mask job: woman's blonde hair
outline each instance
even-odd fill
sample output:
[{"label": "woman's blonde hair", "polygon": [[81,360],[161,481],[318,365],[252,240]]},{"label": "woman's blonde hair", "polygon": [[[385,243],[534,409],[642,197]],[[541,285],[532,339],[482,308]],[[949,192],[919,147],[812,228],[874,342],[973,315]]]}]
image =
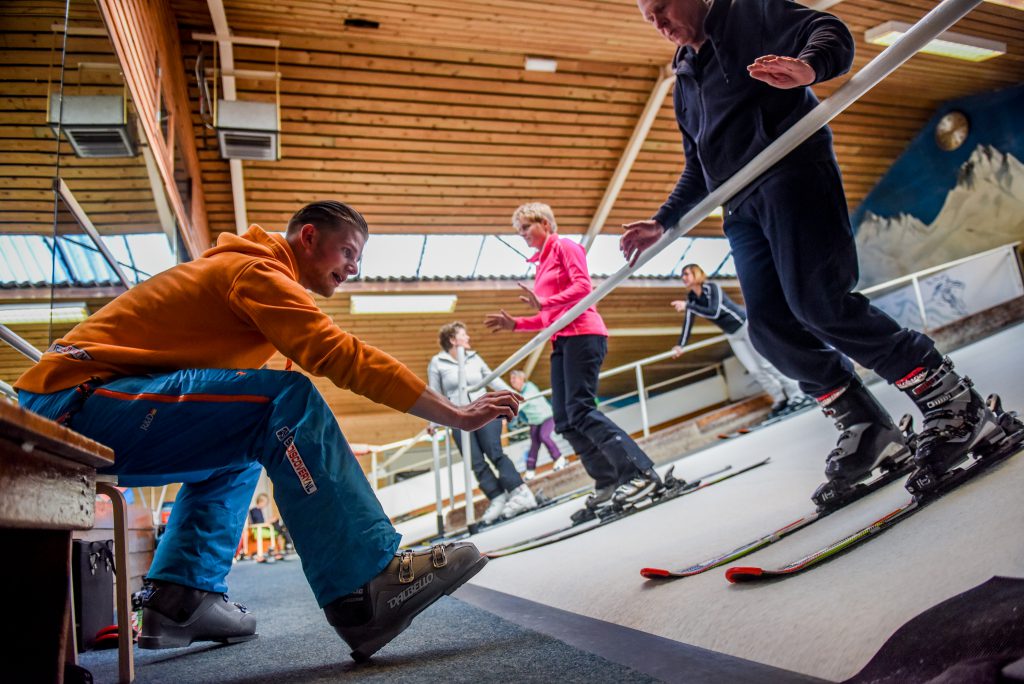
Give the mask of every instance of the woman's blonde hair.
[{"label": "woman's blonde hair", "polygon": [[681,272],[689,270],[696,284],[703,285],[707,278],[706,274],[700,266],[694,263],[683,265]]},{"label": "woman's blonde hair", "polygon": [[547,220],[552,227],[552,231],[557,232],[557,224],[552,210],[550,206],[546,204],[538,202],[533,202],[520,205],[514,212],[512,216],[512,225],[514,229],[519,230],[521,226],[536,222],[543,220]]},{"label": "woman's blonde hair", "polygon": [[441,327],[438,334],[439,338],[439,343],[442,349],[446,352],[450,352],[453,345],[453,340],[459,329],[466,330],[465,324],[460,321],[454,321]]}]

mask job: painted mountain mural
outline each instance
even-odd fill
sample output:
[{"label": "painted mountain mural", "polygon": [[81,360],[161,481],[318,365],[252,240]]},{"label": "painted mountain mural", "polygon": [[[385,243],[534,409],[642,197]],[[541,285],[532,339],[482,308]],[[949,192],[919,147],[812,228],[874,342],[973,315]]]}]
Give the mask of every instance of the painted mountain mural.
[{"label": "painted mountain mural", "polygon": [[[1024,238],[1024,90],[1023,85],[945,102],[875,186],[851,217],[860,254],[861,288]],[[942,150],[936,143],[936,127],[945,114],[955,111],[962,113],[969,122],[969,131],[962,145],[952,151]]]},{"label": "painted mountain mural", "polygon": [[860,286],[864,287],[912,272],[1015,241],[1024,239],[1024,164],[1011,154],[1003,153],[989,145],[979,145],[961,167],[956,186],[949,191],[936,219],[928,224],[909,214],[902,213],[890,218],[878,216],[869,211],[865,212],[856,234],[861,272]]}]

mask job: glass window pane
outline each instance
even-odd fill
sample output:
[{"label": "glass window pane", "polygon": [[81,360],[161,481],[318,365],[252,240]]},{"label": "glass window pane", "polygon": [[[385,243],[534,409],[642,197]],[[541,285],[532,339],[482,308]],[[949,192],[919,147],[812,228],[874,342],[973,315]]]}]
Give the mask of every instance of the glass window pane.
[{"label": "glass window pane", "polygon": [[[527,262],[525,257],[530,255],[533,251],[519,238],[498,237],[490,235],[485,238],[482,252],[477,267],[476,278],[501,277],[521,278],[526,276],[532,265]],[[523,248],[514,244],[512,240],[518,240]]]},{"label": "glass window pane", "polygon": [[404,235],[372,234],[364,247],[361,260],[360,277],[365,278],[410,278],[414,276],[419,262],[423,241],[423,235]]},{"label": "glass window pane", "polygon": [[477,235],[429,235],[427,241],[427,245],[420,271],[420,278],[445,277],[469,277],[473,270],[481,243],[481,237]]}]

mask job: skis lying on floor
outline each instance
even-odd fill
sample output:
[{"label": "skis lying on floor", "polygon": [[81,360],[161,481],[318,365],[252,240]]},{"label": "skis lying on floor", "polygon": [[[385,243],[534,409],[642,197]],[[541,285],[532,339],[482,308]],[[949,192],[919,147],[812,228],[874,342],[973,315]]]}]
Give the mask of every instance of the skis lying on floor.
[{"label": "skis lying on floor", "polygon": [[435,533],[407,544],[403,544],[401,548],[422,549],[436,544],[454,542],[464,540],[477,533],[491,530],[513,521],[571,500],[582,497],[592,491],[592,487],[586,486],[552,497],[546,497],[543,493],[543,488],[534,493],[539,505],[535,508],[528,510],[510,518],[501,518],[489,524],[479,521],[468,527],[463,527],[446,532],[444,536],[440,536]]},{"label": "skis lying on floor", "polygon": [[807,411],[816,406],[816,402],[812,401],[805,404],[799,405],[795,408],[785,411],[778,415],[766,419],[759,423],[730,432],[717,435],[718,439],[723,440],[734,439],[760,430],[783,421],[791,417]]},{"label": "skis lying on floor", "polygon": [[753,582],[791,576],[805,571],[841,554],[874,537],[879,533],[894,526],[967,481],[979,475],[993,465],[1019,452],[1024,441],[1024,426],[1014,413],[1003,411],[997,395],[990,395],[988,402],[990,407],[997,416],[1004,435],[999,441],[968,455],[967,461],[938,477],[927,471],[914,471],[907,483],[907,487],[914,495],[910,501],[861,529],[800,559],[775,569],[768,569],[757,567],[733,567],[726,570],[726,578],[732,583]]},{"label": "skis lying on floor", "polygon": [[769,463],[770,457],[736,470],[728,466],[688,482],[675,479],[670,468],[664,479],[667,485],[673,482],[661,495],[652,499],[646,499],[622,509],[611,509],[594,519],[569,525],[537,536],[532,538],[485,552],[483,555],[489,558],[499,558],[538,548],[574,537],[596,528],[612,523],[636,513],[650,509],[660,504],[719,483]]},{"label": "skis lying on floor", "polygon": [[916,442],[911,415],[904,415],[900,422],[900,428],[911,448],[909,452],[897,460],[883,464],[871,478],[855,485],[853,489],[838,498],[829,501],[828,506],[818,506],[816,510],[778,529],[731,550],[691,566],[675,570],[652,567],[641,568],[640,574],[647,579],[656,580],[677,579],[697,575],[726,564],[753,553],[794,533],[809,526],[851,503],[868,495],[909,473],[913,467],[913,447]]}]

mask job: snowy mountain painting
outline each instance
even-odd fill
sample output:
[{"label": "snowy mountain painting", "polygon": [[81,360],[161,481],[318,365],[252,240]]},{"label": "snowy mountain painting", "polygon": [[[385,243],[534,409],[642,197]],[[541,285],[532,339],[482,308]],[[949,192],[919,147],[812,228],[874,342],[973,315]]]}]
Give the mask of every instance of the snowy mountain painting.
[{"label": "snowy mountain painting", "polygon": [[937,217],[929,225],[908,214],[885,218],[866,211],[857,231],[857,241],[861,271],[860,286],[867,286],[981,251],[1024,239],[1024,164],[1011,154],[1003,153],[991,146],[980,144],[961,167],[956,186],[949,192]]},{"label": "snowy mountain painting", "polygon": [[[861,288],[1008,243],[1024,239],[1024,105],[1024,84],[1010,88],[949,102],[942,105],[851,216],[859,252],[861,275]],[[936,125],[945,114],[954,111],[964,113],[971,125],[963,145],[952,151],[941,150],[935,141]]]}]

